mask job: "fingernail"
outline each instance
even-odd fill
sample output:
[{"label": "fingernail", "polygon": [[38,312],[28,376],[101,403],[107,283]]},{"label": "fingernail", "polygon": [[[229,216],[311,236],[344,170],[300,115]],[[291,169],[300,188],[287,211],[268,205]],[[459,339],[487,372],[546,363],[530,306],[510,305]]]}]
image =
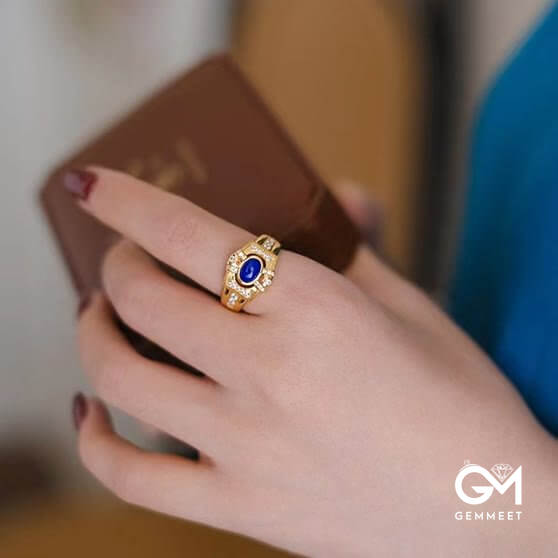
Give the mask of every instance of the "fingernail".
[{"label": "fingernail", "polygon": [[91,299],[90,295],[87,294],[82,297],[79,303],[77,311],[77,317],[79,318],[86,308],[89,306]]},{"label": "fingernail", "polygon": [[87,400],[83,394],[80,392],[74,396],[72,404],[72,417],[74,426],[76,431],[79,431],[80,427],[87,414],[88,408]]},{"label": "fingernail", "polygon": [[78,169],[74,169],[67,172],[66,173],[63,178],[63,184],[65,189],[76,198],[85,201],[89,196],[97,179],[97,175],[87,170]]}]

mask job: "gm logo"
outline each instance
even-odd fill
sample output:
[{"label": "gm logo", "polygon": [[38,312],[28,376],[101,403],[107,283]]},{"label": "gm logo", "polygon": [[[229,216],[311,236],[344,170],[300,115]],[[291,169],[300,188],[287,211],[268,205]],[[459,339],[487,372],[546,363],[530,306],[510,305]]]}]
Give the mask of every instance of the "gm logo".
[{"label": "gm logo", "polygon": [[[455,490],[459,498],[464,502],[471,505],[479,505],[488,501],[492,496],[495,490],[502,495],[513,486],[515,490],[515,505],[522,505],[522,465],[515,470],[508,464],[495,464],[490,471],[478,465],[467,462],[459,471],[455,480]],[[475,485],[471,487],[476,494],[471,496],[465,493],[463,486],[463,482],[471,474],[478,474],[486,480],[487,484]]]}]

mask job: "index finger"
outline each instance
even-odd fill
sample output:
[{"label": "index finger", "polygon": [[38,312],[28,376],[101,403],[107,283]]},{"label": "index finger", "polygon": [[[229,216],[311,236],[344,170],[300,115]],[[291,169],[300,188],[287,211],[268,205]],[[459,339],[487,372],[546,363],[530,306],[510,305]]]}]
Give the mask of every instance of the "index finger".
[{"label": "index finger", "polygon": [[[217,295],[221,293],[226,260],[233,252],[254,238],[252,234],[208,212],[184,198],[160,189],[124,173],[98,167],[90,167],[86,170],[72,171],[65,176],[65,187],[76,195],[82,208],[105,224],[133,241],[159,260],[186,275],[200,285]],[[281,297],[280,290],[273,286],[269,293],[250,302],[248,310],[259,312],[280,305],[276,300]],[[295,255],[290,253],[287,259],[293,260]]]}]

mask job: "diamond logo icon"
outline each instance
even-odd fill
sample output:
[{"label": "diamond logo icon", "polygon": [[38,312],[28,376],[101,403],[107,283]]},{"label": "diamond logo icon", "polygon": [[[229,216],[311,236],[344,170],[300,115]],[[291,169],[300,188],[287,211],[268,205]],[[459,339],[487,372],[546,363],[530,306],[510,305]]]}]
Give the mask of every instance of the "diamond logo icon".
[{"label": "diamond logo icon", "polygon": [[508,464],[494,464],[491,469],[491,471],[498,479],[502,484],[508,476],[513,472],[513,468]]}]

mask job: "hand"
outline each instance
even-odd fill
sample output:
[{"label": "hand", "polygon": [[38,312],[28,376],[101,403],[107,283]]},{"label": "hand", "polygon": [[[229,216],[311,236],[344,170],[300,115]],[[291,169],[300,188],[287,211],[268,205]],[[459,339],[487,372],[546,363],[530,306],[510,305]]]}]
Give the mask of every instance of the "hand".
[{"label": "hand", "polygon": [[[80,207],[124,236],[108,255],[103,268],[104,293],[95,295],[79,319],[79,344],[84,367],[102,400],[200,449],[200,462],[142,451],[115,434],[104,406],[95,398],[83,403],[79,419],[79,451],[84,464],[101,482],[127,502],[247,535],[296,552],[319,556],[482,556],[490,545],[498,555],[518,555],[529,542],[529,551],[552,537],[543,525],[555,491],[551,479],[558,462],[555,443],[536,423],[518,395],[489,360],[430,300],[361,247],[346,278],[288,250],[281,253],[274,284],[239,315],[225,310],[214,296],[175,281],[160,270],[150,255],[183,272],[214,295],[219,295],[226,257],[254,236],[171,194],[162,192],[124,174],[93,168],[96,180]],[[454,512],[464,508],[452,489],[456,473],[467,457],[486,466],[504,460],[525,466],[525,520],[515,525],[488,523],[467,524],[454,520]],[[112,307],[131,327],[206,374],[202,379],[141,357],[127,344],[112,321]]]}]

